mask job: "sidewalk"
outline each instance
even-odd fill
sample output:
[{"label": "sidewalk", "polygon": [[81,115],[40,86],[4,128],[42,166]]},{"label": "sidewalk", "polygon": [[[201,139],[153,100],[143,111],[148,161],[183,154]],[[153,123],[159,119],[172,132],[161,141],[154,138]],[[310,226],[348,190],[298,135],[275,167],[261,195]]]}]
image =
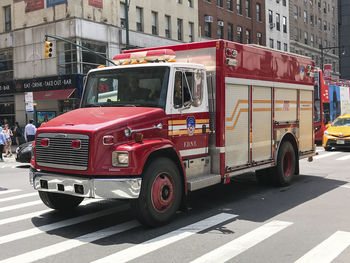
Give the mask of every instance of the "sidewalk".
[{"label": "sidewalk", "polygon": [[12,145],[11,148],[12,156],[10,157],[5,157],[3,152],[3,156],[2,154],[4,161],[5,162],[16,162],[15,157],[16,159],[16,150],[18,146],[14,145]]}]

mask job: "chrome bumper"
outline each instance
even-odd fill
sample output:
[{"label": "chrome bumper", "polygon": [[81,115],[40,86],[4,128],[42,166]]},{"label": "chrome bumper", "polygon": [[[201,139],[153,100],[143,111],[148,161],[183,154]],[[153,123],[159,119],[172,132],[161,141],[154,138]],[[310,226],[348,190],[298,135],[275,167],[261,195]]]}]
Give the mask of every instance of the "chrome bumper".
[{"label": "chrome bumper", "polygon": [[141,178],[115,178],[111,179],[107,178],[91,179],[53,173],[41,172],[31,168],[30,171],[29,177],[31,185],[37,190],[51,192],[66,194],[83,197],[90,198],[117,199],[134,199],[139,197],[142,182]]}]

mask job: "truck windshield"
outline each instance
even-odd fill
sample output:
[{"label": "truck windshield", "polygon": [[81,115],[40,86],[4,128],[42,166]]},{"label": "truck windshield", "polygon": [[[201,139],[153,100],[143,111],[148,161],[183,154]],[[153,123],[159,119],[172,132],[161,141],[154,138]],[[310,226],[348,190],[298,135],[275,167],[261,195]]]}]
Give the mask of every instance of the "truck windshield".
[{"label": "truck windshield", "polygon": [[84,96],[82,102],[81,107],[110,107],[127,106],[154,107],[165,108],[169,73],[169,67],[163,66],[165,67],[141,67],[118,69],[105,70],[89,74],[85,88]]}]

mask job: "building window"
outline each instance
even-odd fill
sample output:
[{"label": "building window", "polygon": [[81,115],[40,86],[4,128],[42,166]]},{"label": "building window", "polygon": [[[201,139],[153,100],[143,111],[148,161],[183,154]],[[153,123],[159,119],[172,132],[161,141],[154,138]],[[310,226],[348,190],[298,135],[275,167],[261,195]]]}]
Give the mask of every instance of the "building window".
[{"label": "building window", "polygon": [[227,8],[228,10],[233,11],[233,0],[227,0]]},{"label": "building window", "polygon": [[277,50],[281,50],[281,42],[279,41],[277,41]]},{"label": "building window", "polygon": [[257,17],[257,21],[261,22],[262,21],[261,10],[261,4],[257,3],[256,5]]},{"label": "building window", "polygon": [[251,17],[251,13],[250,0],[246,0],[246,4],[245,9],[246,17]]},{"label": "building window", "polygon": [[178,5],[179,4],[182,4],[182,0],[177,0]]},{"label": "building window", "polygon": [[137,31],[143,32],[143,9],[139,7],[136,7],[136,27]]},{"label": "building window", "polygon": [[308,32],[304,32],[304,42],[307,46],[308,42]]},{"label": "building window", "polygon": [[191,7],[192,9],[193,5],[193,0],[188,0],[188,7]]},{"label": "building window", "polygon": [[296,5],[294,5],[293,9],[294,15],[294,19],[297,20],[298,18],[298,6]]},{"label": "building window", "polygon": [[194,34],[193,36],[194,32],[194,24],[193,22],[189,22],[188,25],[189,38],[189,42],[193,42],[194,40]]},{"label": "building window", "polygon": [[262,33],[261,32],[257,32],[257,43],[258,45],[262,45]]},{"label": "building window", "polygon": [[183,40],[183,20],[181,19],[177,19],[177,28],[178,36],[178,40]]},{"label": "building window", "polygon": [[242,0],[236,0],[237,6],[237,12],[238,14],[242,14]]},{"label": "building window", "polygon": [[279,32],[280,30],[280,14],[278,13],[276,13],[276,28]]},{"label": "building window", "polygon": [[269,41],[269,46],[270,48],[274,48],[274,40],[270,38]]},{"label": "building window", "polygon": [[152,24],[152,34],[154,35],[158,35],[158,13],[153,11],[151,13],[152,22],[151,20]]},{"label": "building window", "polygon": [[[211,37],[211,22],[206,22],[205,20],[204,27],[204,35],[207,37]],[[206,15],[205,17],[207,17]]]},{"label": "building window", "polygon": [[242,27],[241,26],[237,26],[237,42],[239,43],[243,43],[242,34]]},{"label": "building window", "polygon": [[223,7],[223,0],[217,0],[217,6],[222,7]]},{"label": "building window", "polygon": [[282,0],[282,1],[283,6],[287,6],[286,5],[287,0]]},{"label": "building window", "polygon": [[4,50],[0,50],[0,77],[1,81],[9,81],[13,79],[13,50],[11,49],[8,49]]},{"label": "building window", "polygon": [[309,22],[307,21],[308,19],[307,11],[304,11],[304,23],[306,24]]},{"label": "building window", "polygon": [[170,16],[166,15],[165,16],[165,37],[167,38],[171,38],[171,20]]},{"label": "building window", "polygon": [[286,33],[287,33],[287,19],[284,15],[283,18],[283,22],[282,20],[283,24],[283,32]]},{"label": "building window", "polygon": [[246,43],[249,44],[251,43],[251,32],[248,28],[246,31]]},{"label": "building window", "polygon": [[3,8],[4,12],[4,16],[5,20],[4,22],[5,28],[5,32],[7,32],[11,31],[11,6],[6,6]]},{"label": "building window", "polygon": [[313,48],[314,46],[314,36],[315,35],[311,34],[310,39],[310,43]]},{"label": "building window", "polygon": [[121,28],[125,28],[126,26],[126,20],[125,7],[125,3],[122,3],[121,1],[120,6],[120,24]]},{"label": "building window", "polygon": [[218,20],[217,23],[218,24],[217,29],[217,35],[219,39],[224,39],[224,22],[220,20]]},{"label": "building window", "polygon": [[273,11],[272,10],[268,10],[269,18],[269,24],[272,24],[273,22]]},{"label": "building window", "polygon": [[232,24],[228,24],[228,28],[227,26],[228,30],[227,28],[228,32],[227,30],[228,36],[228,40],[233,41],[233,36],[234,38],[233,33],[233,25]]},{"label": "building window", "polygon": [[[76,46],[65,42],[57,41],[57,49],[58,59],[57,57],[58,65],[58,71],[59,75],[72,74],[78,73],[81,74],[86,74],[91,69],[96,68],[101,65],[106,65],[105,59],[101,58],[90,52],[81,49],[77,50]],[[83,46],[97,53],[104,57],[108,57],[107,50],[107,45],[106,43],[87,40],[74,40],[72,41]],[[79,56],[79,60],[77,59]]]},{"label": "building window", "polygon": [[327,22],[325,21],[323,21],[324,29],[326,32],[327,28]]},{"label": "building window", "polygon": [[288,44],[284,43],[284,51],[286,51],[287,53],[288,49]]},{"label": "building window", "polygon": [[298,28],[294,28],[294,40],[297,41],[299,40],[298,35]]},{"label": "building window", "polygon": [[310,25],[313,25],[314,23],[314,16],[312,15],[310,15]]}]

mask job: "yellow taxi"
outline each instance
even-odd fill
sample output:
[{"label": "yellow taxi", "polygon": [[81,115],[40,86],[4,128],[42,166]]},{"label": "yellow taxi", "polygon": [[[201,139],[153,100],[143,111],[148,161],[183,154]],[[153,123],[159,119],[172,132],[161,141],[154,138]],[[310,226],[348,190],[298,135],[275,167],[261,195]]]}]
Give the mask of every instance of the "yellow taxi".
[{"label": "yellow taxi", "polygon": [[326,125],[327,129],[325,131],[323,136],[322,145],[326,151],[328,151],[332,149],[332,147],[343,147],[350,146],[350,114],[345,114],[335,119],[333,123]]}]

